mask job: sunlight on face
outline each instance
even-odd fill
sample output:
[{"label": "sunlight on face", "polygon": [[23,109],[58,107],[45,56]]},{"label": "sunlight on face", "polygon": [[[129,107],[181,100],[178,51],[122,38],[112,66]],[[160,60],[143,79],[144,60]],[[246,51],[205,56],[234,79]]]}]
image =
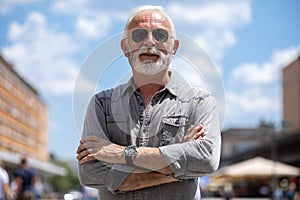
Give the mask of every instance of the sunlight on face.
[{"label": "sunlight on face", "polygon": [[[136,51],[131,53],[129,57],[129,61],[133,69],[139,73],[143,74],[144,75],[154,75],[160,72],[168,67],[170,63],[172,58],[172,54],[171,53],[165,54],[160,50],[156,47],[153,47],[149,48],[145,46],[142,47],[142,48]],[[142,60],[140,59],[140,55],[147,54],[147,53],[158,56],[157,60],[148,59]]]}]

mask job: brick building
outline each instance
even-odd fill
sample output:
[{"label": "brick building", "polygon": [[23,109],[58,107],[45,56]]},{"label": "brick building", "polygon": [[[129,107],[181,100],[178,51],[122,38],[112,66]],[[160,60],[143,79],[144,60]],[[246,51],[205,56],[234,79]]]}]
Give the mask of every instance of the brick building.
[{"label": "brick building", "polygon": [[62,170],[61,168],[49,163],[49,157],[47,131],[47,126],[48,116],[46,103],[41,97],[38,92],[15,71],[12,65],[7,62],[1,55],[0,57],[0,158],[8,164],[18,164],[20,157],[27,157],[29,161],[35,168],[45,172],[58,173]]},{"label": "brick building", "polygon": [[285,121],[286,129],[287,132],[291,133],[296,131],[300,131],[300,56],[292,62],[284,68],[283,68],[282,72],[283,92],[283,117]]}]

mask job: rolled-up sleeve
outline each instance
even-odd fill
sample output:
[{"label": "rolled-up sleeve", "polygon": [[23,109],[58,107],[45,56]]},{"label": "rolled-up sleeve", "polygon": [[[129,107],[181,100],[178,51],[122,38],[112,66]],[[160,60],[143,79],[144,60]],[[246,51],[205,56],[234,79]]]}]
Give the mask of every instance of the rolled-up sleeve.
[{"label": "rolled-up sleeve", "polygon": [[[98,188],[103,186],[107,188],[110,192],[116,192],[117,188],[121,185],[130,173],[132,169],[128,169],[124,170],[119,164],[112,165],[98,161],[91,161],[93,162],[88,162],[82,165],[78,164],[79,172],[79,177],[81,184],[90,187]],[[82,138],[87,136],[94,135],[98,137],[108,139],[106,127],[105,122],[105,114],[103,104],[103,102],[101,102],[95,97],[93,97],[90,102],[87,109],[86,114],[82,136]]]},{"label": "rolled-up sleeve", "polygon": [[161,152],[167,161],[170,167],[174,173],[174,177],[179,179],[183,179],[190,178],[212,173],[218,168],[220,160],[221,146],[221,137],[217,105],[215,98],[210,95],[204,98],[198,98],[196,102],[195,108],[193,108],[194,112],[192,115],[193,121],[196,123],[193,125],[198,125],[202,124],[205,130],[205,134],[202,139],[190,141],[185,143],[181,143],[175,144],[159,147]]}]

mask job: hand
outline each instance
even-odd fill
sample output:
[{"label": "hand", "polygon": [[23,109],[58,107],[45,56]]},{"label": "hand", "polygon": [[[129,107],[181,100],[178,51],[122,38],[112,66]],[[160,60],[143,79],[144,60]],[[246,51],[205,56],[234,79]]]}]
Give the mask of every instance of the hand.
[{"label": "hand", "polygon": [[76,157],[79,162],[79,164],[83,164],[94,160],[98,160],[109,163],[125,163],[124,157],[123,154],[124,147],[119,145],[114,144],[107,140],[94,136],[89,136],[87,137],[86,137],[81,140],[76,152],[77,153],[77,157]]},{"label": "hand", "polygon": [[204,136],[205,130],[203,129],[203,125],[201,125],[194,127],[192,124],[188,129],[184,137],[183,138],[182,143],[194,140],[202,139],[203,134]]}]

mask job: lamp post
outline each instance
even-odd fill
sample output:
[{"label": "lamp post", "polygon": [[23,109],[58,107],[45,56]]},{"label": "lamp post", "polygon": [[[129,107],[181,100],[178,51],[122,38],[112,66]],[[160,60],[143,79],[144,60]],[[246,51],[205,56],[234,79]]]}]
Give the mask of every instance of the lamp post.
[{"label": "lamp post", "polygon": [[271,158],[273,161],[272,176],[271,185],[272,191],[272,195],[273,199],[277,199],[276,190],[278,187],[277,167],[278,155],[278,148],[277,137],[277,133],[278,132],[274,131],[271,137],[272,137],[271,142],[272,142],[271,147]]}]

